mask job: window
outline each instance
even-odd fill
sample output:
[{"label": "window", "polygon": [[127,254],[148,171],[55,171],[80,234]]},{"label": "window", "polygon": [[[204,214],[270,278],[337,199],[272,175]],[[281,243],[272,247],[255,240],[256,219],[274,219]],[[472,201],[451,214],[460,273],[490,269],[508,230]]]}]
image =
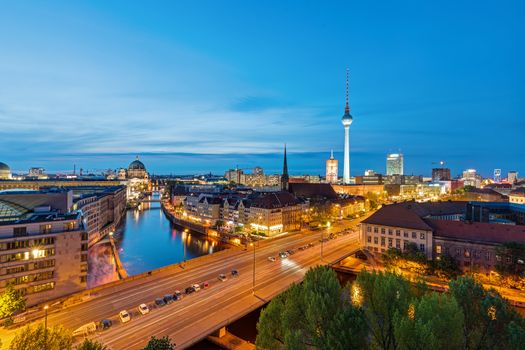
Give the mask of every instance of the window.
[{"label": "window", "polygon": [[86,283],[87,279],[87,276],[83,275],[85,276],[80,276],[80,283]]},{"label": "window", "polygon": [[420,239],[424,240],[425,238],[425,233],[423,232],[421,233],[420,234]]},{"label": "window", "polygon": [[388,246],[390,249],[393,245],[393,240],[394,239],[390,238],[388,240]]},{"label": "window", "polygon": [[84,241],[88,240],[88,233],[86,232],[82,232],[81,236],[81,240]]},{"label": "window", "polygon": [[378,244],[378,237],[374,237],[374,244]]},{"label": "window", "polygon": [[374,227],[374,233],[378,233],[379,231],[378,232],[378,227]]},{"label": "window", "polygon": [[404,231],[404,237],[407,238],[409,237],[409,233],[406,231]]},{"label": "window", "polygon": [[88,249],[88,245],[87,243],[83,243],[82,245],[81,243],[81,251],[87,251]]},{"label": "window", "polygon": [[82,254],[81,257],[81,262],[86,262],[87,260],[87,254]]},{"label": "window", "polygon": [[396,248],[399,249],[401,248],[401,241],[400,239],[396,239]]},{"label": "window", "polygon": [[381,234],[385,234],[385,228],[381,228]]},{"label": "window", "polygon": [[81,273],[87,272],[88,270],[88,265],[86,264],[82,265],[81,266]]},{"label": "window", "polygon": [[27,236],[27,229],[24,225],[24,227],[14,227],[13,229],[13,233],[14,237]]},{"label": "window", "polygon": [[490,252],[486,252],[485,255],[485,260],[489,261],[491,257],[490,254]]},{"label": "window", "polygon": [[75,223],[73,222],[69,222],[64,224],[64,231],[70,231],[74,229]]},{"label": "window", "polygon": [[371,232],[371,227],[369,226],[367,226],[367,232]]},{"label": "window", "polygon": [[393,230],[392,229],[388,229],[388,234],[391,235],[393,234]]},{"label": "window", "polygon": [[437,254],[441,254],[442,253],[442,249],[441,245],[436,245],[436,252]]},{"label": "window", "polygon": [[367,236],[367,242],[370,243],[371,243],[372,239],[372,237],[371,236]]},{"label": "window", "polygon": [[385,246],[385,237],[381,237],[381,246]]},{"label": "window", "polygon": [[425,250],[425,245],[424,244],[420,244],[419,248],[420,246],[420,251],[424,252]]},{"label": "window", "polygon": [[501,260],[501,256],[497,255],[496,254],[496,259],[499,263]]},{"label": "window", "polygon": [[53,289],[55,284],[54,282],[50,282],[48,283],[47,283],[35,286],[28,288],[28,293],[34,293],[41,292],[47,290]]},{"label": "window", "polygon": [[403,249],[405,249],[406,250],[408,246],[409,242],[410,241],[404,240],[403,245]]},{"label": "window", "polygon": [[396,230],[396,236],[399,237],[400,237],[400,230]]},{"label": "window", "polygon": [[43,224],[45,225],[40,225],[40,233],[43,234],[51,233],[52,227],[52,225],[50,224]]},{"label": "window", "polygon": [[470,251],[467,249],[465,249],[464,252],[464,257],[469,258],[470,256]]},{"label": "window", "polygon": [[460,248],[456,248],[456,256],[460,256],[461,252]]},{"label": "window", "polygon": [[412,238],[415,239],[417,238],[417,236],[416,232],[412,232]]}]

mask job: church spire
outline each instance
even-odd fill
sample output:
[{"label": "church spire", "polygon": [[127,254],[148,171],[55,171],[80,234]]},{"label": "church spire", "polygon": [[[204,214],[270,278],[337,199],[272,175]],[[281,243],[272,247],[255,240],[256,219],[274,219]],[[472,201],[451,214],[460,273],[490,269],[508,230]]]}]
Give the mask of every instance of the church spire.
[{"label": "church spire", "polygon": [[284,154],[283,169],[281,179],[281,190],[284,191],[288,191],[289,185],[288,165],[287,164],[287,156],[286,143],[284,146]]},{"label": "church spire", "polygon": [[346,71],[346,98],[345,111],[345,115],[348,114],[350,114],[349,99],[349,69],[347,66]]}]

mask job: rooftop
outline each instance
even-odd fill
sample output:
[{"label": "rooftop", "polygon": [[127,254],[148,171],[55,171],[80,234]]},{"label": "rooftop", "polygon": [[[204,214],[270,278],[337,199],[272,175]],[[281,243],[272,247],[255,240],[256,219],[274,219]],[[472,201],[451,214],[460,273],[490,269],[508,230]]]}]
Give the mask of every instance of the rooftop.
[{"label": "rooftop", "polygon": [[433,220],[427,219],[426,221],[432,228],[434,232],[434,237],[442,237],[452,239],[479,242],[494,243],[517,242],[525,245],[525,226],[517,225],[494,224],[488,223],[477,223],[479,222],[470,223],[459,221]]},{"label": "rooftop", "polygon": [[[404,205],[405,203],[401,203],[399,204],[395,204],[384,206],[371,216],[364,220],[363,223],[387,226],[407,228],[429,231],[433,229],[408,205]],[[409,203],[413,202],[406,202]]]}]

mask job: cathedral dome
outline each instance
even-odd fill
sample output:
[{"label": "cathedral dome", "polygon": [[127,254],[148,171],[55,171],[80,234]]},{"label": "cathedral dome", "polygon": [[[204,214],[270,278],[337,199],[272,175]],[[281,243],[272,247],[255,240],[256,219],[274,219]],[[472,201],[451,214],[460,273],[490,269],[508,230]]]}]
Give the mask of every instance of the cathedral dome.
[{"label": "cathedral dome", "polygon": [[128,169],[131,170],[145,170],[145,166],[139,159],[138,161],[138,156],[137,159],[130,163]]},{"label": "cathedral dome", "polygon": [[11,175],[11,171],[9,166],[7,164],[0,162],[0,179],[10,179]]}]

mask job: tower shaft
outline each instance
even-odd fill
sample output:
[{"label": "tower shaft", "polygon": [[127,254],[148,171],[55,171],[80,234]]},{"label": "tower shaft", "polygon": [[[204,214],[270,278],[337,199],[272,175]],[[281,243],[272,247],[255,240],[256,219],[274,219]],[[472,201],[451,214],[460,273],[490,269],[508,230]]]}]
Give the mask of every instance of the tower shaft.
[{"label": "tower shaft", "polygon": [[350,182],[350,157],[349,130],[349,126],[344,126],[345,132],[344,153],[344,162],[343,179],[343,183],[345,184],[349,184]]}]

